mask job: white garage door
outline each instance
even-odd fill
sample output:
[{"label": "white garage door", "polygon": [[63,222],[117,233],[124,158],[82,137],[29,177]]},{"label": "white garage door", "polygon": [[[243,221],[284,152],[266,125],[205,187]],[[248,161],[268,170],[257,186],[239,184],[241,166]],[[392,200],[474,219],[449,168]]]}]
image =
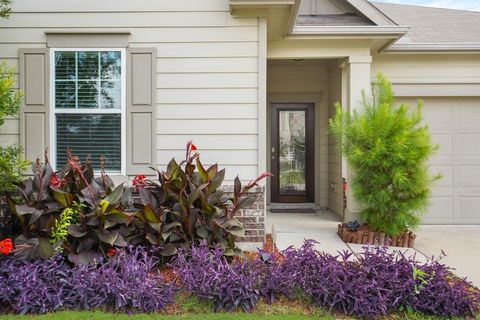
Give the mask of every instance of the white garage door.
[{"label": "white garage door", "polygon": [[[422,221],[426,224],[480,224],[480,98],[432,98],[424,99],[425,104],[424,115],[432,133],[434,141],[440,145],[440,149],[430,162],[432,171],[441,173],[443,177],[435,186],[430,208]],[[416,99],[401,99],[411,103],[415,103]]]}]

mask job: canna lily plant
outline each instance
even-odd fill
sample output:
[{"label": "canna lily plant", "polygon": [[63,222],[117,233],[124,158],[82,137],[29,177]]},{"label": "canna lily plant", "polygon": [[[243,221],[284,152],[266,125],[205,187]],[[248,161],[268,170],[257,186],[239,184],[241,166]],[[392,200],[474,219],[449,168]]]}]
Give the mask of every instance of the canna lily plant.
[{"label": "canna lily plant", "polygon": [[136,214],[144,228],[139,236],[143,237],[152,245],[166,244],[161,255],[170,256],[176,254],[179,248],[186,248],[197,245],[203,240],[211,247],[220,247],[225,250],[225,255],[237,255],[242,252],[235,246],[235,238],[244,236],[244,229],[242,224],[236,217],[237,211],[250,207],[256,200],[256,196],[248,193],[263,179],[272,175],[266,172],[243,187],[238,176],[234,182],[234,190],[232,195],[225,193],[221,187],[225,177],[225,169],[219,170],[217,163],[205,169],[195,146],[190,140],[186,147],[185,160],[178,164],[173,158],[168,165],[166,171],[161,171],[157,169],[159,184],[151,181],[146,182],[139,190],[141,200],[138,206],[141,210]]},{"label": "canna lily plant", "polygon": [[[124,188],[123,184],[115,187],[112,180],[105,174],[103,168],[101,176],[95,177],[89,158],[83,163],[68,150],[68,162],[61,171],[54,172],[46,155],[44,165],[38,159],[33,166],[34,175],[23,182],[18,191],[22,199],[18,204],[10,197],[9,204],[11,209],[21,224],[21,230],[17,230],[17,236],[15,240],[15,255],[20,258],[25,259],[37,257],[48,258],[54,255],[56,251],[62,251],[69,255],[70,260],[76,263],[88,263],[101,258],[101,254],[113,245],[122,247],[128,244],[124,237],[133,231],[128,228],[133,216],[127,209],[131,203],[130,198],[132,193]],[[68,214],[75,217],[66,218]]]}]

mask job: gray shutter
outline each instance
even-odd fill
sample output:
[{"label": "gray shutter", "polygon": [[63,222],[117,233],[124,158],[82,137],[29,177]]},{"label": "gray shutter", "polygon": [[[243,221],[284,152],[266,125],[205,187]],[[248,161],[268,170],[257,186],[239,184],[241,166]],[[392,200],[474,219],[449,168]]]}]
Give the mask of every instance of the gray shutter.
[{"label": "gray shutter", "polygon": [[28,160],[34,160],[39,158],[43,161],[44,150],[49,147],[49,52],[47,48],[35,48],[33,49],[20,49],[19,74],[20,89],[24,92],[24,103],[20,112],[20,141],[24,148],[25,158]]},{"label": "gray shutter", "polygon": [[130,175],[153,173],[147,166],[156,166],[156,119],[155,114],[156,107],[155,103],[156,99],[156,49],[152,48],[129,48],[127,51],[127,174]]}]

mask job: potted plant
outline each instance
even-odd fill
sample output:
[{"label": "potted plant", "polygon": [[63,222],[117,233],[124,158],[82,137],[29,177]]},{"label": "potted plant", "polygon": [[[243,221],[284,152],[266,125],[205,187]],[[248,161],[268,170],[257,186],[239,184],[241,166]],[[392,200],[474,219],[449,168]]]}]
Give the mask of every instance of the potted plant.
[{"label": "potted plant", "polygon": [[386,77],[380,74],[373,86],[373,98],[368,98],[363,93],[362,108],[351,113],[344,111],[338,103],[335,117],[330,122],[331,131],[341,142],[343,154],[354,173],[351,185],[354,197],[362,209],[360,216],[367,223],[354,231],[345,224],[340,226],[339,233],[343,239],[349,242],[390,244],[396,246],[413,246],[414,234],[410,231],[421,222],[420,214],[428,208],[432,183],[441,176],[433,176],[429,173],[427,161],[438,148],[432,141],[428,126],[425,124],[422,113],[423,102],[419,100],[415,107],[411,108],[405,104],[396,104],[392,85]]}]

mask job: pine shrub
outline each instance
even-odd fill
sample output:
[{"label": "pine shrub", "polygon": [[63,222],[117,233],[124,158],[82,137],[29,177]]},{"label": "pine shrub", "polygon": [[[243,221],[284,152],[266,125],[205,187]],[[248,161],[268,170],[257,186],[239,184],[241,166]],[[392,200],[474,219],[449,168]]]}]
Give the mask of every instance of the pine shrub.
[{"label": "pine shrub", "polygon": [[343,153],[354,175],[352,185],[354,196],[362,208],[361,216],[374,230],[395,236],[409,228],[413,228],[420,223],[420,214],[428,208],[432,183],[440,176],[433,176],[429,173],[427,160],[439,147],[433,143],[428,127],[425,123],[422,114],[423,102],[419,100],[416,107],[411,108],[406,104],[396,104],[391,83],[386,77],[379,74],[374,86],[373,98],[367,98],[364,93],[361,110],[350,113],[337,104],[336,116],[330,122],[331,131],[341,141]]}]

